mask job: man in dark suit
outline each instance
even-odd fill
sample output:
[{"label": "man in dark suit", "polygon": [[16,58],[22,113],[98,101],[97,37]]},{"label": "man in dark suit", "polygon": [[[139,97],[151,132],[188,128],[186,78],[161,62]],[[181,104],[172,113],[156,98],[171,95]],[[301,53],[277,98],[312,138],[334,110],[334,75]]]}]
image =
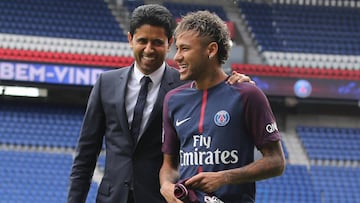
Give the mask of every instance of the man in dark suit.
[{"label": "man in dark suit", "polygon": [[[70,182],[68,196],[68,202],[78,203],[85,202],[99,154],[105,142],[106,157],[104,174],[97,195],[97,202],[108,203],[127,203],[131,202],[142,203],[147,202],[151,203],[166,202],[160,194],[159,173],[162,162],[162,154],[161,150],[162,140],[162,104],[166,92],[184,83],[179,80],[179,74],[177,70],[169,66],[164,62],[173,40],[173,31],[176,24],[170,12],[163,6],[150,4],[141,6],[135,9],[131,17],[128,38],[130,46],[133,50],[135,61],[131,66],[105,72],[100,75],[90,94],[80,134],[70,177]],[[141,88],[140,81],[144,75],[151,79],[149,86],[145,105],[139,127],[139,134],[134,136],[132,124],[134,119],[134,112],[137,108],[136,102]],[[236,80],[243,81],[250,81],[247,76],[239,74],[231,82]]]}]

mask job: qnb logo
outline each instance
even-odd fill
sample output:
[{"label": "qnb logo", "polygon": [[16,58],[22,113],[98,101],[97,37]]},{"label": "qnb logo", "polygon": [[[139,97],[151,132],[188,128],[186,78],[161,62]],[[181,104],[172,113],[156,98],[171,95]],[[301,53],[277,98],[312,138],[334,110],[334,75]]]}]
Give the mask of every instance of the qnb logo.
[{"label": "qnb logo", "polygon": [[277,125],[275,122],[267,125],[266,126],[266,130],[268,133],[272,133],[276,131],[278,131]]}]

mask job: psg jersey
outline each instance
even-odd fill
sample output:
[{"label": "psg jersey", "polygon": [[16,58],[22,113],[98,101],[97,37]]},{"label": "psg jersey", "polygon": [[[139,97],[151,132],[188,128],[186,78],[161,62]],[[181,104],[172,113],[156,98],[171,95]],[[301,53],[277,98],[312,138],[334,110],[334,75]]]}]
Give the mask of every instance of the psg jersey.
[{"label": "psg jersey", "polygon": [[[254,147],[260,148],[264,145],[270,142],[279,140],[280,136],[275,119],[267,99],[263,92],[254,85],[247,83],[242,83],[231,85],[224,82],[205,90],[199,90],[193,87],[195,83],[191,82],[177,88],[167,93],[164,102],[163,120],[164,124],[164,130],[162,151],[167,154],[179,156],[179,167],[180,179],[190,178],[195,175],[200,171],[213,171],[213,172],[241,167],[254,161]],[[237,202],[254,202],[255,198],[255,183],[224,185],[212,194],[224,202],[228,203]],[[196,190],[199,200],[203,201],[205,194]]]}]

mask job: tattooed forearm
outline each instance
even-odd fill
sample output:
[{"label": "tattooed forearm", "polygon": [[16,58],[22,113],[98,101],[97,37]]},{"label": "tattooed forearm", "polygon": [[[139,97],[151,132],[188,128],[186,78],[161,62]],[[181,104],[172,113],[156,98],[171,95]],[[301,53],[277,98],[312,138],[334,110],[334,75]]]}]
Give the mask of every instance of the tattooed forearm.
[{"label": "tattooed forearm", "polygon": [[272,177],[277,176],[282,174],[285,167],[285,161],[284,156],[281,149],[281,145],[278,143],[274,143],[267,146],[262,149],[263,158],[255,161],[243,167],[235,169],[228,170],[222,172],[226,183],[229,184],[236,184],[248,182],[256,181]]}]

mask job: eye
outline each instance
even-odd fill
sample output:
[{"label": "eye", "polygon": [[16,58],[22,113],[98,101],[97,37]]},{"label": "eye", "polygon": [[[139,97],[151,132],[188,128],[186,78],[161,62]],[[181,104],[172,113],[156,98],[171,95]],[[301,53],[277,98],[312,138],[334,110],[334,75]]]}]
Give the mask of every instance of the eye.
[{"label": "eye", "polygon": [[143,38],[139,38],[138,40],[137,38],[137,42],[140,44],[146,44],[147,42],[147,40]]},{"label": "eye", "polygon": [[176,51],[182,51],[180,52],[184,51],[188,51],[190,48],[186,46],[179,46],[181,47],[176,46],[175,49],[176,47]]},{"label": "eye", "polygon": [[164,41],[160,40],[154,40],[153,43],[155,46],[162,46],[164,43]]}]

